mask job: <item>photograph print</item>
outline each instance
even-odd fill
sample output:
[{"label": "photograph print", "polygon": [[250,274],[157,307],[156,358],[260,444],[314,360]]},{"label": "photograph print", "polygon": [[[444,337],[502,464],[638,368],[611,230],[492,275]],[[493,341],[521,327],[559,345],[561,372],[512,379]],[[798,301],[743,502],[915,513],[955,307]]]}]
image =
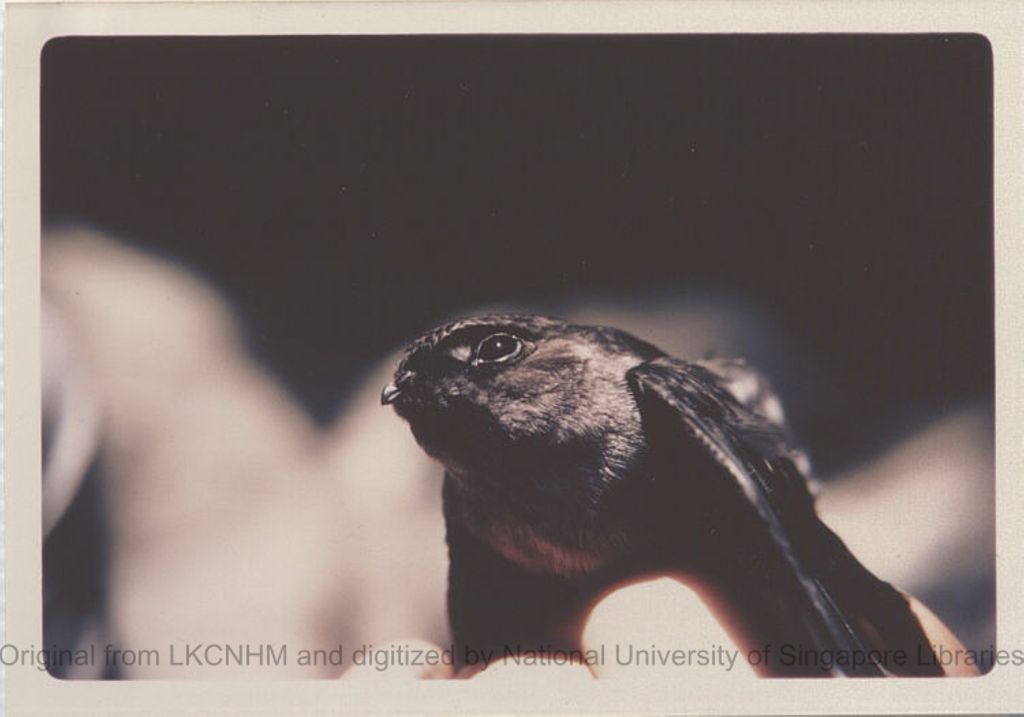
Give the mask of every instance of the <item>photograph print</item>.
[{"label": "photograph print", "polygon": [[629,675],[665,679],[983,675],[995,665],[1024,665],[1024,652],[1000,644],[995,617],[992,51],[982,35],[410,35],[58,37],[42,50],[41,148],[43,659],[50,675],[70,679],[518,678],[522,670],[560,670],[585,679]]}]

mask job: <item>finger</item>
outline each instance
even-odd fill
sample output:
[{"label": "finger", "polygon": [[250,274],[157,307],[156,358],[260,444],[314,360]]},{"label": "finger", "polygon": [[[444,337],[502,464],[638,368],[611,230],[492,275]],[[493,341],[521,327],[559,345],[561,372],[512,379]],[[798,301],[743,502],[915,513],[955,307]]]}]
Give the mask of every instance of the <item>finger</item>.
[{"label": "finger", "polygon": [[686,677],[723,675],[748,677],[755,675],[743,651],[738,647],[698,593],[690,586],[675,578],[659,577],[633,583],[615,590],[606,596],[596,605],[587,619],[582,638],[585,653],[597,656],[591,662],[591,669],[597,677],[632,677],[677,679]]},{"label": "finger", "polygon": [[[904,593],[912,612],[918,620],[924,632],[931,642],[934,649],[940,649],[947,653],[958,657],[966,655],[966,649],[956,636],[952,632],[930,609],[914,597]],[[979,675],[979,671],[973,664],[969,664],[965,661],[951,658],[949,664],[945,664],[943,668],[946,675],[958,677],[970,677]]]},{"label": "finger", "polygon": [[590,682],[594,676],[583,661],[576,657],[564,658],[557,652],[546,655],[530,653],[511,656],[495,661],[475,675],[473,679],[490,681],[505,680],[517,681],[528,680],[533,684],[544,683],[563,685],[567,683]]}]

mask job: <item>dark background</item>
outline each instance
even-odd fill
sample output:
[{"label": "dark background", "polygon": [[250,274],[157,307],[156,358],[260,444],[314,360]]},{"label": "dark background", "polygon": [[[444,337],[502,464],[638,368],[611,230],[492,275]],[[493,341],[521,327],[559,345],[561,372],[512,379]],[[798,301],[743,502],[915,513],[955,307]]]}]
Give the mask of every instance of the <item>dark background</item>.
[{"label": "dark background", "polygon": [[738,296],[763,309],[829,375],[831,400],[793,417],[823,467],[836,467],[874,437],[894,432],[911,417],[935,414],[993,392],[991,53],[980,36],[530,36],[230,38],[68,38],[51,41],[44,50],[42,98],[43,225],[86,222],[178,259],[210,279],[240,309],[252,348],[321,421],[329,420],[369,363],[452,312],[484,302],[560,299],[592,292],[629,294],[660,289],[708,288]]}]

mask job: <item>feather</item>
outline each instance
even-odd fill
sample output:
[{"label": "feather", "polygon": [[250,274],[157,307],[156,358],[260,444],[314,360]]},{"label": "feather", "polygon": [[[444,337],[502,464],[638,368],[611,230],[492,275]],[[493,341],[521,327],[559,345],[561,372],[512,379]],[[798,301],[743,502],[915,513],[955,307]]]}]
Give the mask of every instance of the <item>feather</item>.
[{"label": "feather", "polygon": [[[753,594],[731,598],[760,603],[761,622],[754,630],[773,632],[792,643],[806,638],[813,650],[862,655],[868,663],[854,669],[837,664],[835,673],[873,675],[889,674],[895,666],[878,656],[884,649],[903,648],[909,659],[902,669],[912,674],[942,674],[935,666],[916,659],[922,649],[930,650],[928,640],[902,594],[867,571],[816,515],[811,494],[777,423],[753,409],[757,401],[744,404],[729,390],[721,375],[706,366],[658,357],[629,371],[629,381],[638,402],[651,456],[651,468],[663,491],[690,507],[694,520],[701,520],[700,510],[726,524],[711,526],[716,543],[703,546],[705,568],[739,590],[755,589]],[[701,451],[707,461],[694,460]]]}]

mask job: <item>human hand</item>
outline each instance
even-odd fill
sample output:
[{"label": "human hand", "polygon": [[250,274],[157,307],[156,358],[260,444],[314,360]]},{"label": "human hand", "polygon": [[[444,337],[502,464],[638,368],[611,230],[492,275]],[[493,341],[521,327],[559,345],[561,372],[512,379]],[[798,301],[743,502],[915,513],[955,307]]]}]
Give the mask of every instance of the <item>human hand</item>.
[{"label": "human hand", "polygon": [[[580,651],[584,659],[554,659],[524,660],[511,657],[495,660],[483,668],[468,668],[457,676],[450,665],[406,667],[379,672],[367,666],[354,666],[344,676],[352,678],[379,676],[431,678],[471,677],[480,680],[531,679],[563,683],[600,678],[678,679],[686,673],[703,678],[725,675],[734,679],[748,679],[757,676],[756,659],[736,627],[700,586],[683,575],[655,575],[616,587],[596,603],[585,618]],[[911,608],[932,644],[950,651],[963,651],[963,646],[950,630],[922,602],[907,594]],[[948,676],[973,676],[979,673],[969,665],[951,665],[945,669]],[[429,643],[413,642],[422,649],[442,649]]]}]

